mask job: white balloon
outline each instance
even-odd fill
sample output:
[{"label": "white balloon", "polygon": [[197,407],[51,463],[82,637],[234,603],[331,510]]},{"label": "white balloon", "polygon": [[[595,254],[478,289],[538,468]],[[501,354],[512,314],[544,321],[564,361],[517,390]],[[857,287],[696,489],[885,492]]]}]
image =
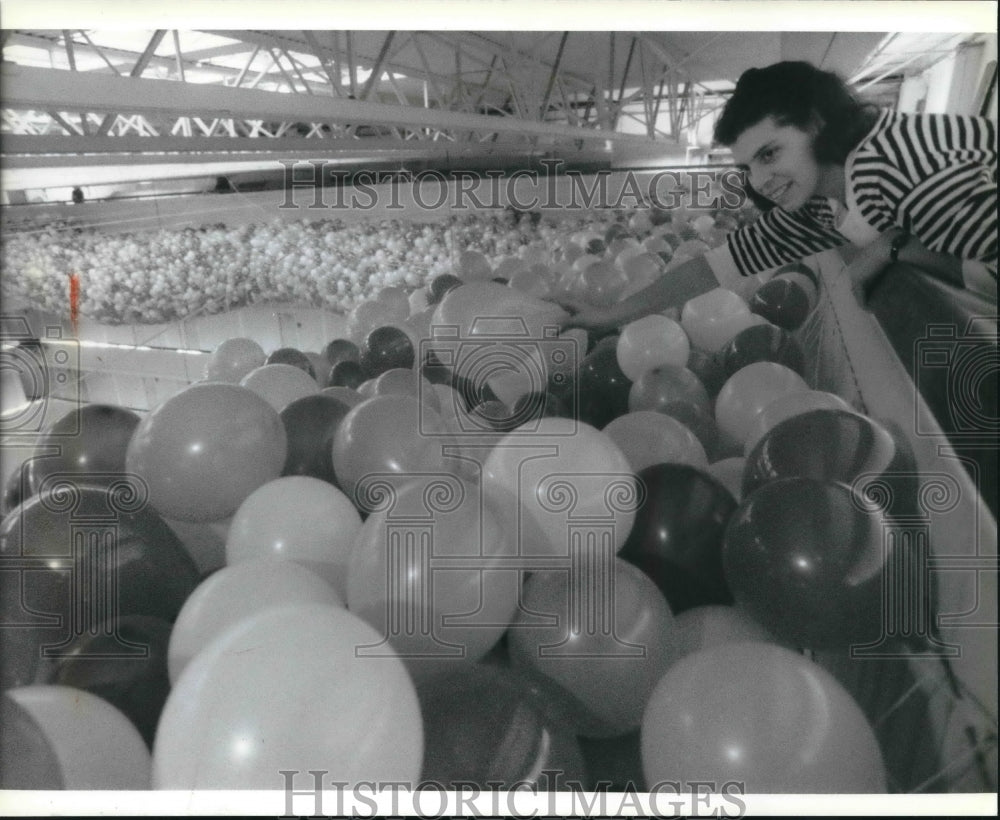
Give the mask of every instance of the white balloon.
[{"label": "white balloon", "polygon": [[300,564],[275,558],[262,558],[242,562],[219,569],[203,581],[186,600],[174,623],[170,636],[167,661],[170,681],[174,684],[191,659],[231,627],[270,607],[300,603],[311,603],[344,606],[343,600],[326,580]]}]

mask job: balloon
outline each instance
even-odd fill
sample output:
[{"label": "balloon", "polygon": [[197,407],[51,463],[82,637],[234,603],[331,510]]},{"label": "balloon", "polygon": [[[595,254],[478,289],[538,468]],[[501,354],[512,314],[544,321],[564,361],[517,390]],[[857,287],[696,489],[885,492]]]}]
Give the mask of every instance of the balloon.
[{"label": "balloon", "polygon": [[918,514],[917,499],[921,481],[912,451],[902,436],[893,434],[877,421],[852,411],[836,409],[818,409],[797,415],[778,424],[762,437],[748,456],[743,481],[745,497],[766,483],[788,477],[800,476],[839,482],[873,494],[873,499],[882,501],[888,514],[905,516]]},{"label": "balloon", "polygon": [[[449,673],[484,656],[498,641],[512,621],[518,599],[521,568],[502,564],[511,556],[510,538],[494,515],[482,505],[477,487],[448,474],[414,477],[391,486],[378,478],[358,488],[366,494],[372,512],[355,539],[350,553],[347,602],[350,610],[367,621],[405,662],[416,681]],[[434,565],[442,564],[453,567],[445,572]]]},{"label": "balloon", "polygon": [[396,368],[412,369],[415,360],[414,345],[406,332],[395,326],[383,326],[372,330],[366,338],[361,350],[360,363],[368,378],[374,378],[388,370]]},{"label": "balloon", "polygon": [[678,323],[661,315],[653,314],[631,322],[622,329],[616,348],[617,359],[623,373],[634,382],[645,372],[664,364],[684,367],[688,360],[690,351],[690,344],[686,334]]},{"label": "balloon", "polygon": [[682,308],[681,323],[693,346],[701,348],[711,353],[716,352],[737,333],[754,321],[747,305],[738,295],[729,290],[717,288],[690,300]]},{"label": "balloon", "polygon": [[805,361],[801,346],[789,332],[773,325],[764,324],[747,328],[741,331],[722,347],[718,354],[727,378],[751,363],[765,361],[781,364],[801,375],[805,373]]},{"label": "balloon", "polygon": [[525,260],[511,256],[505,256],[499,260],[493,272],[494,278],[498,277],[507,279],[509,284],[509,282],[516,272],[528,271],[529,267]]},{"label": "balloon", "polygon": [[850,412],[852,409],[848,403],[834,393],[812,390],[785,394],[764,406],[760,413],[755,416],[744,445],[744,453],[749,454],[764,435],[780,423],[795,416],[812,410],[825,409],[838,409]]},{"label": "balloon", "polygon": [[357,391],[351,388],[342,386],[331,386],[321,390],[319,394],[329,396],[350,407],[355,406],[366,399],[362,396]]},{"label": "balloon", "polygon": [[36,683],[75,687],[101,698],[122,712],[139,731],[147,746],[151,747],[157,724],[170,687],[167,671],[167,649],[171,634],[171,624],[161,618],[134,615],[118,617],[111,623],[100,624],[94,632],[76,636],[72,643],[61,650],[64,654],[42,663],[36,674]]},{"label": "balloon", "polygon": [[30,472],[32,464],[30,457],[11,472],[4,486],[2,505],[0,509],[0,518],[4,517],[12,510],[32,496],[34,492],[31,487]]},{"label": "balloon", "polygon": [[337,607],[315,604],[269,608],[227,631],[188,664],[169,695],[157,732],[153,753],[153,786],[160,789],[274,789],[283,784],[281,770],[335,772],[337,779],[353,786],[360,781],[416,783],[420,775],[423,741],[419,706],[413,686],[401,661],[388,655],[364,656],[365,647],[378,645],[381,636],[353,614]]},{"label": "balloon", "polygon": [[671,667],[653,692],[642,722],[642,765],[648,783],[675,782],[739,783],[749,794],[783,793],[808,794],[885,792],[886,780],[880,750],[872,729],[854,700],[830,674],[804,656],[779,646],[752,642],[719,645],[685,657]]},{"label": "balloon", "polygon": [[455,339],[463,341],[471,337],[485,336],[494,341],[498,338],[511,337],[520,343],[526,340],[536,341],[548,339],[550,335],[547,331],[551,329],[554,337],[567,313],[556,304],[531,297],[505,286],[490,282],[475,282],[447,292],[435,310],[431,327],[449,329]]},{"label": "balloon", "polygon": [[328,363],[331,368],[339,362],[346,360],[360,362],[360,350],[356,344],[350,340],[338,338],[330,341],[324,349],[323,354]]},{"label": "balloon", "polygon": [[305,354],[312,368],[312,372],[317,381],[319,388],[326,388],[330,367],[325,357],[321,354],[316,352],[308,351]]},{"label": "balloon", "polygon": [[581,282],[584,298],[593,305],[600,306],[609,306],[615,303],[629,283],[627,276],[611,261],[599,260],[589,265],[582,271]]},{"label": "balloon", "polygon": [[798,329],[806,319],[810,311],[810,296],[801,284],[786,277],[776,277],[757,289],[748,302],[751,311],[760,315],[775,325],[789,331]]},{"label": "balloon", "polygon": [[281,476],[300,475],[310,476],[336,484],[332,458],[333,441],[338,426],[350,410],[349,405],[331,396],[320,393],[294,400],[281,411],[280,416],[287,437],[287,453]]},{"label": "balloon", "polygon": [[338,428],[333,443],[333,461],[338,483],[353,502],[358,503],[355,493],[358,481],[371,474],[395,475],[404,478],[411,473],[446,471],[446,462],[442,450],[450,436],[439,415],[412,396],[385,395],[374,397],[352,408]]},{"label": "balloon", "polygon": [[635,478],[627,459],[615,442],[604,433],[582,422],[552,417],[519,427],[500,440],[489,454],[483,466],[482,486],[485,499],[500,520],[516,532],[516,555],[567,555],[570,551],[570,542],[585,535],[571,526],[575,519],[586,519],[587,527],[620,548],[632,527],[637,503]]},{"label": "balloon", "polygon": [[713,603],[729,604],[732,600],[723,572],[722,553],[725,529],[737,506],[729,492],[703,469],[684,464],[657,464],[641,470],[637,476],[644,493],[632,531],[621,551],[621,557],[643,570],[658,585],[675,613],[699,605]]},{"label": "balloon", "polygon": [[412,292],[408,297],[409,309],[411,315],[422,312],[429,307],[428,294],[426,289],[421,288]]},{"label": "balloon", "polygon": [[[12,559],[29,562],[30,571],[11,570],[0,574],[0,615],[4,626],[0,631],[0,682],[4,687],[33,683],[39,662],[58,648],[117,616],[148,615],[172,621],[198,580],[198,569],[168,526],[146,504],[146,494],[123,481],[112,488],[76,485],[70,480],[59,481],[52,477],[44,483],[39,493],[11,512],[0,525],[0,559],[13,568]],[[89,553],[73,549],[76,538],[89,540]],[[101,539],[98,547],[91,539]]]},{"label": "balloon", "polygon": [[[524,584],[523,605],[510,631],[509,645],[512,662],[541,671],[568,690],[606,724],[609,735],[623,734],[640,725],[645,704],[667,665],[667,647],[673,619],[665,601],[650,579],[635,567],[605,552],[595,558],[575,564],[570,573],[555,571],[533,572]],[[551,625],[537,622],[542,616],[552,620]]]},{"label": "balloon", "polygon": [[818,301],[818,293],[820,285],[819,275],[806,264],[799,262],[783,266],[775,271],[774,278],[786,279],[799,285],[805,292],[808,298],[808,313],[814,309]]},{"label": "balloon", "polygon": [[716,355],[697,348],[692,347],[686,366],[701,382],[708,394],[709,398],[713,400],[721,389],[728,377]]},{"label": "balloon", "polygon": [[513,273],[508,282],[509,287],[513,288],[530,296],[538,298],[543,298],[549,295],[551,290],[550,286],[546,279],[537,272],[524,268]]},{"label": "balloon", "polygon": [[612,241],[619,238],[623,238],[628,236],[628,230],[622,223],[613,223],[606,229],[603,237],[606,244],[610,245]]},{"label": "balloon", "polygon": [[738,503],[742,500],[742,485],[743,475],[746,463],[746,459],[742,457],[730,457],[710,463],[706,471],[724,486]]},{"label": "balloon", "polygon": [[240,386],[262,397],[278,413],[291,402],[299,398],[319,392],[319,386],[316,380],[302,369],[286,363],[277,363],[265,365],[252,371],[240,382]]},{"label": "balloon", "polygon": [[3,789],[120,790],[148,790],[150,785],[150,754],[137,730],[119,710],[102,699],[85,691],[67,686],[34,685],[6,690],[0,697],[0,714],[4,731],[0,733],[0,785]]},{"label": "balloon", "polygon": [[250,372],[256,368],[264,365],[266,358],[264,351],[256,341],[248,338],[232,338],[219,344],[208,358],[205,369],[205,380],[237,383]]},{"label": "balloon", "polygon": [[290,476],[277,479],[260,487],[241,504],[230,524],[225,547],[226,563],[231,565],[263,558],[278,558],[302,564],[328,582],[346,600],[346,571],[351,544],[361,525],[360,515],[345,494],[329,483],[308,476]]},{"label": "balloon", "polygon": [[331,387],[346,387],[350,389],[356,389],[367,380],[366,374],[359,362],[347,360],[343,360],[334,365],[331,369],[327,381]]},{"label": "balloon", "polygon": [[645,372],[632,384],[629,392],[628,405],[630,411],[650,410],[663,411],[678,403],[688,404],[707,414],[711,407],[708,395],[704,387],[694,374],[682,365],[663,364]]},{"label": "balloon", "polygon": [[736,601],[776,637],[793,645],[815,649],[842,647],[877,641],[882,625],[883,579],[889,559],[883,544],[887,522],[879,510],[845,485],[808,478],[786,478],[766,484],[744,498],[727,531],[723,551],[725,576]]},{"label": "balloon", "polygon": [[719,431],[712,414],[699,405],[685,401],[672,401],[654,411],[676,420],[694,434],[704,451],[706,458],[711,461],[717,458],[720,448],[720,438]]},{"label": "balloon", "polygon": [[376,297],[377,301],[390,307],[392,310],[405,316],[409,314],[410,308],[408,295],[402,287],[394,286],[381,288]]},{"label": "balloon", "polygon": [[629,398],[632,382],[622,371],[617,361],[617,338],[601,347],[595,347],[581,362],[576,381],[580,420],[598,428],[604,427],[615,418],[629,411]]},{"label": "balloon", "polygon": [[492,278],[494,272],[489,262],[482,253],[472,250],[466,250],[459,253],[456,269],[457,276],[466,282],[477,281],[486,281]]},{"label": "balloon", "polygon": [[331,606],[344,606],[343,600],[329,583],[317,574],[296,562],[274,558],[260,558],[238,562],[215,571],[193,591],[179,613],[170,637],[167,660],[170,683],[175,684],[183,670],[194,657],[228,629],[268,608],[291,604],[325,604]]},{"label": "balloon", "polygon": [[648,466],[660,463],[683,463],[707,468],[708,463],[704,448],[696,436],[684,425],[672,417],[653,411],[638,411],[619,416],[602,429],[618,446],[626,457],[633,471],[638,472]]},{"label": "balloon", "polygon": [[530,677],[518,670],[475,664],[447,677],[418,687],[425,736],[423,780],[441,784],[447,789],[456,789],[473,784],[482,789],[511,788],[516,784],[534,784],[542,791],[566,790],[586,783],[586,773],[579,744],[570,726],[547,708],[546,696]]},{"label": "balloon", "polygon": [[440,302],[447,293],[463,284],[462,280],[451,274],[441,274],[431,280],[428,290],[429,291],[427,301],[429,306],[436,305]]},{"label": "balloon", "polygon": [[287,364],[298,368],[308,374],[311,378],[315,379],[316,375],[311,362],[306,354],[296,348],[284,347],[272,351],[267,357],[265,364]]},{"label": "balloon", "polygon": [[360,346],[363,341],[374,328],[404,321],[407,315],[406,311],[402,312],[390,305],[372,300],[359,303],[350,313],[347,318],[346,333],[349,340]]},{"label": "balloon", "polygon": [[755,362],[743,368],[728,379],[718,394],[715,404],[715,417],[721,432],[729,436],[742,447],[749,435],[756,415],[770,402],[783,395],[794,392],[804,392],[810,389],[800,375],[783,365],[771,362]]},{"label": "balloon", "polygon": [[[262,398],[248,388],[222,383],[197,383],[186,388],[150,412],[138,426],[128,447],[126,468],[145,483],[150,503],[163,515],[184,521],[201,522],[227,518],[253,490],[279,475],[287,454],[287,438],[278,413]],[[285,368],[302,373],[288,365],[265,365]]]},{"label": "balloon", "polygon": [[420,400],[422,404],[434,411],[440,411],[440,400],[431,382],[411,369],[394,368],[386,371],[377,377],[373,389],[373,395],[402,395],[414,397]]},{"label": "balloon", "polygon": [[775,643],[773,636],[745,612],[737,607],[722,605],[703,605],[688,609],[676,616],[668,647],[669,653],[669,666],[683,658],[705,649],[728,644],[750,641]]},{"label": "balloon", "polygon": [[49,426],[37,441],[33,456],[28,463],[32,494],[37,491],[47,477],[57,474],[63,477],[73,476],[81,482],[108,486],[124,477],[127,446],[141,419],[135,412],[114,405],[94,404],[73,409]]}]

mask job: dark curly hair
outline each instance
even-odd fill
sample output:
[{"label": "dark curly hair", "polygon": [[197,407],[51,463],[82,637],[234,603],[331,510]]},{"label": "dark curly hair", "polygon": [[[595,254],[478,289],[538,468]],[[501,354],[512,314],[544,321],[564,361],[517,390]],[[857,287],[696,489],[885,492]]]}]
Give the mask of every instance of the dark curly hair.
[{"label": "dark curly hair", "polygon": [[[820,127],[813,144],[814,157],[821,163],[844,164],[849,154],[874,125],[879,113],[877,107],[863,102],[853,95],[843,80],[834,73],[823,71],[804,61],[784,61],[764,68],[747,70],[742,74],[715,127],[714,140],[721,145],[732,146],[745,130],[770,116],[781,125],[790,125],[805,130],[814,124]],[[758,207],[770,208],[774,204],[755,193],[747,183],[747,192]]]}]

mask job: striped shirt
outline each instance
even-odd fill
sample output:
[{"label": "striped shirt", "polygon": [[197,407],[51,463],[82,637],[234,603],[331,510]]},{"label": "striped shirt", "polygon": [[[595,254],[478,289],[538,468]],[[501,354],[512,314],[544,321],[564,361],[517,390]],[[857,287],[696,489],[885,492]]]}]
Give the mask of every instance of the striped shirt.
[{"label": "striped shirt", "polygon": [[886,110],[845,163],[848,208],[845,219],[838,219],[836,203],[818,196],[791,213],[776,207],[762,214],[755,223],[729,234],[727,249],[736,270],[746,277],[858,239],[858,231],[840,232],[849,221],[868,229],[868,240],[896,226],[910,231],[927,249],[985,263],[995,278],[997,261],[997,149],[996,124],[986,118],[941,114],[907,114]]}]

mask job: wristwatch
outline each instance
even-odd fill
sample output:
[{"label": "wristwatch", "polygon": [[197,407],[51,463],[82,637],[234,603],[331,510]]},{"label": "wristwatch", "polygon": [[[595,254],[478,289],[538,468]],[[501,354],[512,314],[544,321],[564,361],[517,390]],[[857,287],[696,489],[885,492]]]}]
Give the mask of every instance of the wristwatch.
[{"label": "wristwatch", "polygon": [[898,262],[898,256],[903,247],[909,242],[911,235],[909,232],[904,230],[895,236],[891,242],[889,255],[890,259],[890,263],[894,264]]}]

